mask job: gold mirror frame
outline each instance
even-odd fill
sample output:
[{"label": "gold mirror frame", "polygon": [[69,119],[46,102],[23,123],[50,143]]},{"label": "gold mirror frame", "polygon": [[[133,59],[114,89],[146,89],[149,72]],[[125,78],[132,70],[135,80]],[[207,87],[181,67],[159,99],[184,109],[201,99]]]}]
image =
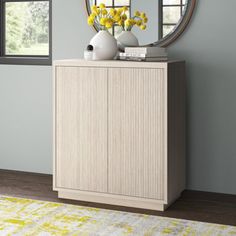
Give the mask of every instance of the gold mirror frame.
[{"label": "gold mirror frame", "polygon": [[[188,1],[184,16],[182,18],[173,30],[167,35],[163,38],[153,43],[151,43],[147,45],[140,45],[143,46],[153,46],[166,47],[177,40],[184,31],[188,25],[192,17],[196,5],[196,1],[198,0],[188,0]],[[89,0],[85,0],[87,12],[88,15],[92,14],[91,13],[91,9]],[[95,24],[94,27],[94,28],[97,32],[98,30],[98,29]]]}]

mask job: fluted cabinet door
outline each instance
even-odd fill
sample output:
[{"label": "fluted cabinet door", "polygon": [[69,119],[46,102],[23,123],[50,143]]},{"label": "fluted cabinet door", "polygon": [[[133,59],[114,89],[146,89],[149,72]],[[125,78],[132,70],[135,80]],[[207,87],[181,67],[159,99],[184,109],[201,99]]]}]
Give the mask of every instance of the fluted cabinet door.
[{"label": "fluted cabinet door", "polygon": [[101,192],[107,192],[107,103],[107,69],[103,68],[75,67],[56,67],[55,83],[56,91],[55,101],[56,107],[55,127],[56,133],[55,137],[56,153],[56,187],[68,189],[72,189]]},{"label": "fluted cabinet door", "polygon": [[117,194],[144,198],[159,199],[164,199],[166,181],[167,135],[167,82],[165,69],[125,68],[109,68],[108,75],[108,143],[108,193]]}]

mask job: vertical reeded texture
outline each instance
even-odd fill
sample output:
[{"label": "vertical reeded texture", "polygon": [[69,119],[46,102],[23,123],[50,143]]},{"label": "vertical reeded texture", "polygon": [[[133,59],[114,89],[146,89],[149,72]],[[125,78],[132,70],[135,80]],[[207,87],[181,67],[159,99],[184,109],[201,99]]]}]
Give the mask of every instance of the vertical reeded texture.
[{"label": "vertical reeded texture", "polygon": [[58,191],[59,197],[83,201],[88,201],[157,210],[162,211],[178,198],[185,187],[185,73],[184,69],[185,65],[183,61],[178,61],[159,63],[108,61],[97,61],[68,60],[55,62],[54,84],[55,88],[55,130],[54,141],[55,145],[54,166],[54,190]]},{"label": "vertical reeded texture", "polygon": [[109,162],[108,166],[109,172],[108,179],[109,193],[140,197],[145,198],[160,199],[164,199],[164,188],[165,182],[164,178],[165,170],[166,148],[167,142],[165,133],[167,124],[166,117],[166,97],[167,95],[165,73],[165,69],[125,68],[109,68],[108,79],[108,95],[109,99],[108,106],[108,120],[109,124],[108,135],[109,148],[108,153]]},{"label": "vertical reeded texture", "polygon": [[107,70],[102,68],[58,67],[56,71],[57,76],[56,79],[56,155],[57,187],[72,189],[92,191],[103,192],[107,192]]}]

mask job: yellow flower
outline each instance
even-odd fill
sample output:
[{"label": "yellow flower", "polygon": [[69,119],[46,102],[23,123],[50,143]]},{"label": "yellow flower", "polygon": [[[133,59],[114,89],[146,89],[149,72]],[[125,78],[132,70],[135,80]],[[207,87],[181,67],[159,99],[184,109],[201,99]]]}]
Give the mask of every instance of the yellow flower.
[{"label": "yellow flower", "polygon": [[142,22],[141,20],[137,20],[136,23],[137,26],[141,26]]},{"label": "yellow flower", "polygon": [[123,11],[122,7],[121,9],[120,7],[117,11],[117,14],[121,15]]},{"label": "yellow flower", "polygon": [[106,18],[101,18],[100,20],[100,24],[103,26],[105,26],[108,19]]},{"label": "yellow flower", "polygon": [[105,26],[107,27],[105,28],[109,28],[107,29],[112,28],[113,24],[113,21],[110,19],[109,18],[106,22]]},{"label": "yellow flower", "polygon": [[107,15],[108,13],[106,9],[103,9],[102,11],[102,15]]},{"label": "yellow flower", "polygon": [[103,3],[102,3],[98,6],[102,9],[106,8],[105,4]]},{"label": "yellow flower", "polygon": [[125,23],[123,22],[125,21],[121,20],[119,22],[118,20],[118,25],[121,26]]},{"label": "yellow flower", "polygon": [[139,17],[140,16],[140,12],[139,11],[135,11],[134,16]]},{"label": "yellow flower", "polygon": [[114,20],[114,21],[118,22],[122,19],[121,18],[120,16],[116,14],[113,18]]},{"label": "yellow flower", "polygon": [[148,22],[148,18],[146,17],[144,17],[143,20],[144,23],[147,23]]},{"label": "yellow flower", "polygon": [[131,25],[135,25],[136,23],[137,22],[133,19],[130,19]]},{"label": "yellow flower", "polygon": [[127,19],[127,15],[125,14],[124,13],[121,17],[121,19],[125,21]]},{"label": "yellow flower", "polygon": [[102,25],[102,28],[108,28],[106,29],[112,28],[114,24],[116,24],[123,27],[126,27],[125,30],[131,30],[134,25],[137,25],[140,29],[145,30],[146,28],[146,23],[148,22],[148,18],[144,12],[136,11],[135,10],[134,16],[133,16],[129,18],[127,14],[129,14],[126,12],[130,9],[126,6],[121,7],[117,7],[117,9],[114,8],[106,9],[106,5],[102,2],[99,6],[93,5],[91,8],[91,13],[87,20],[89,25],[93,25],[96,19],[96,23],[98,20],[101,27]]},{"label": "yellow flower", "polygon": [[114,9],[112,8],[109,13],[113,18],[115,16],[117,12],[116,9]]},{"label": "yellow flower", "polygon": [[123,9],[124,12],[128,11],[128,7],[124,6]]},{"label": "yellow flower", "polygon": [[97,15],[95,16],[99,15],[100,11],[100,10],[96,8],[97,9],[92,10],[92,14]]},{"label": "yellow flower", "polygon": [[125,26],[129,27],[130,25],[131,27],[132,23],[130,19],[127,19],[125,22]]},{"label": "yellow flower", "polygon": [[92,11],[96,11],[97,10],[97,6],[95,5],[94,4],[91,8]]},{"label": "yellow flower", "polygon": [[90,17],[94,19],[97,15],[96,13],[92,13],[91,15],[90,13]]},{"label": "yellow flower", "polygon": [[146,14],[145,13],[141,13],[140,16],[141,18],[145,18],[146,16]]},{"label": "yellow flower", "polygon": [[140,28],[141,30],[145,30],[146,29],[146,25],[141,25]]},{"label": "yellow flower", "polygon": [[93,25],[94,23],[94,18],[88,17],[87,23],[89,24],[87,25]]}]

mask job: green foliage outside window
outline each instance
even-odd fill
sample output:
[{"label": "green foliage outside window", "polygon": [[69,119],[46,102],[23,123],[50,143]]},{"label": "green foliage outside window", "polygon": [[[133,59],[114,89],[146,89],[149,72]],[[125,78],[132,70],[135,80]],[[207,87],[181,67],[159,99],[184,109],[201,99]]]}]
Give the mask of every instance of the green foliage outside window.
[{"label": "green foliage outside window", "polygon": [[5,49],[7,55],[49,55],[49,1],[33,1],[31,2],[7,2],[6,5],[6,44]]}]

